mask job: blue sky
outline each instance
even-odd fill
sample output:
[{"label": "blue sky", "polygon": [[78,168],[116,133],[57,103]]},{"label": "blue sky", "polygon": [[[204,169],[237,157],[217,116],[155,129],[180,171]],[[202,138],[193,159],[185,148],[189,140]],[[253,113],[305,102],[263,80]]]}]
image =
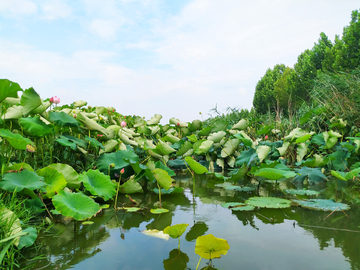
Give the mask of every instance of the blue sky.
[{"label": "blue sky", "polygon": [[19,83],[24,90],[32,86],[44,99],[55,95],[61,98],[61,104],[69,104],[77,100],[84,100],[93,106],[114,106],[120,114],[145,116],[147,120],[157,113],[163,115],[162,123],[167,123],[169,118],[174,117],[184,121],[201,120],[200,111],[206,119],[210,110],[216,106],[222,112],[228,107],[251,109],[256,84],[268,69],[279,63],[292,67],[300,53],[311,48],[323,31],[333,42],[336,35],[341,35],[343,27],[349,24],[352,10],[360,8],[358,0],[222,0],[187,0],[183,1],[157,0],[17,0],[0,0],[0,78],[6,78]]}]

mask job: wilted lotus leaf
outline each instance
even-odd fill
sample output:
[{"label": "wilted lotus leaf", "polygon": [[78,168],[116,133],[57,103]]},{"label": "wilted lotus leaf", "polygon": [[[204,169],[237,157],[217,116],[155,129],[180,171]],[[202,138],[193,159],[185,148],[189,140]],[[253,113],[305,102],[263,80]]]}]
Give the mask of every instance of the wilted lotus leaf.
[{"label": "wilted lotus leaf", "polygon": [[155,229],[151,229],[149,230],[143,230],[142,233],[149,236],[160,238],[165,240],[169,240],[170,236],[167,234],[166,234],[162,231],[160,231]]},{"label": "wilted lotus leaf", "polygon": [[222,254],[223,255],[226,255],[230,247],[227,241],[224,239],[214,237],[212,234],[211,234],[203,236],[199,236],[196,241],[195,252],[197,254],[203,258],[207,259],[220,258]]}]

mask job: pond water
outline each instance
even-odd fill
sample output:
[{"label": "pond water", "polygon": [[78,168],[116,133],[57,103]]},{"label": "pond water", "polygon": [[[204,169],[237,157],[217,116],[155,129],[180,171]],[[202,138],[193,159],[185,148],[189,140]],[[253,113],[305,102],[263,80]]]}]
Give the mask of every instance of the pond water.
[{"label": "pond water", "polygon": [[[169,212],[161,215],[151,214],[149,210],[159,200],[156,194],[135,194],[130,196],[148,208],[136,213],[116,212],[110,208],[105,210],[93,219],[94,223],[90,225],[83,225],[79,222],[65,220],[61,223],[57,223],[49,230],[40,235],[37,246],[38,251],[30,250],[26,255],[29,259],[21,263],[21,268],[36,269],[84,269],[88,270],[113,269],[183,270],[188,269],[195,270],[200,257],[194,252],[196,238],[201,235],[212,234],[216,237],[226,239],[230,246],[228,253],[220,258],[211,260],[213,267],[223,270],[244,269],[248,270],[283,269],[304,269],[331,270],[360,269],[360,234],[358,208],[352,204],[352,209],[345,212],[335,212],[329,216],[330,212],[314,211],[295,206],[285,209],[260,209],[248,212],[235,211],[221,206],[224,202],[242,202],[249,197],[256,196],[256,192],[242,192],[229,190],[216,186],[219,182],[214,179],[197,176],[194,187],[193,180],[189,181],[189,176],[177,177],[177,185],[185,188],[183,193],[162,196],[163,207],[169,209]],[[181,223],[189,224],[186,231],[180,238],[180,250],[178,250],[178,239],[165,240],[143,234],[142,231],[152,229],[162,230],[167,226]],[[271,184],[263,184],[259,195],[278,196],[283,194]],[[208,260],[202,258],[199,269],[207,266]],[[121,196],[122,204],[131,202],[125,196]],[[30,259],[41,254],[43,258],[35,261]],[[325,196],[329,197],[331,187],[327,187]],[[281,184],[291,186],[291,182]]]}]

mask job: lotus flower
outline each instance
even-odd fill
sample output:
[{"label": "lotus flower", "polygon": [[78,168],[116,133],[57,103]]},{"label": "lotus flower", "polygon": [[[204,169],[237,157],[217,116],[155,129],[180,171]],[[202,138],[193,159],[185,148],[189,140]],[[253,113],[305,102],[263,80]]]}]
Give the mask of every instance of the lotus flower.
[{"label": "lotus flower", "polygon": [[52,103],[58,104],[59,102],[60,104],[60,98],[59,98],[56,96],[52,97],[51,97],[49,101]]},{"label": "lotus flower", "polygon": [[268,135],[266,135],[265,138],[265,140],[268,140]]},{"label": "lotus flower", "polygon": [[120,172],[122,174],[124,174],[125,171],[123,167]]},{"label": "lotus flower", "polygon": [[124,121],[121,122],[121,127],[126,127],[126,122]]}]

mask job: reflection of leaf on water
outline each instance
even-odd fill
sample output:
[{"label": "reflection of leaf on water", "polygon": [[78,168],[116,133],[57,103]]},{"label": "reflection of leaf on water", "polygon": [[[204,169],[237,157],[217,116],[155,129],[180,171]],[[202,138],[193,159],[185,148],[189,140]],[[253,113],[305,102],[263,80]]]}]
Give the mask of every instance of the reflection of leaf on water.
[{"label": "reflection of leaf on water", "polygon": [[169,252],[169,258],[163,261],[164,267],[165,270],[182,270],[186,269],[187,263],[188,261],[189,263],[189,258],[187,254],[178,249],[173,249],[173,250]]},{"label": "reflection of leaf on water", "polygon": [[205,234],[205,232],[209,229],[207,225],[204,222],[200,221],[198,222],[197,222],[192,226],[187,234],[186,233],[185,239],[188,241],[193,241],[198,237]]},{"label": "reflection of leaf on water", "polygon": [[148,229],[152,229],[163,230],[168,226],[170,226],[172,222],[172,218],[173,214],[172,212],[168,212],[160,215],[156,215],[151,223],[147,224],[146,227]]}]

